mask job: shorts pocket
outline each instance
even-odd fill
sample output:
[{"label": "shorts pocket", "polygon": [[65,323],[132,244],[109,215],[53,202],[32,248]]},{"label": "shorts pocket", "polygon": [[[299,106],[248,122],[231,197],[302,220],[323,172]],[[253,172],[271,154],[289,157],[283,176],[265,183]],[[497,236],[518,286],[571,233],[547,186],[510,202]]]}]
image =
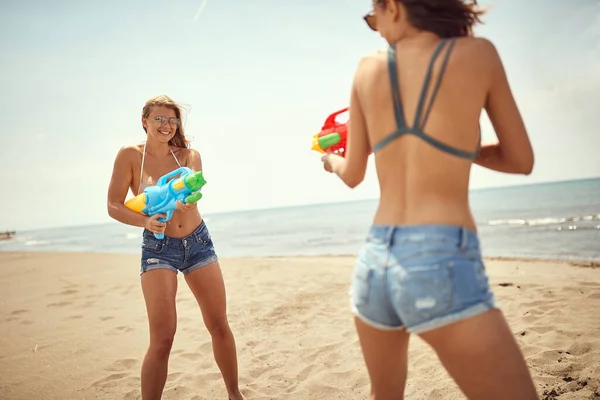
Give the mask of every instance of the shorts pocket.
[{"label": "shorts pocket", "polygon": [[372,275],[374,271],[372,267],[366,263],[359,257],[355,263],[352,282],[351,291],[352,300],[354,305],[357,306],[365,305],[369,303],[369,299]]},{"label": "shorts pocket", "polygon": [[145,236],[144,238],[143,236],[142,246],[142,250],[157,254],[162,252],[164,248],[164,242],[163,240],[159,240],[153,237],[151,237]]},{"label": "shorts pocket", "polygon": [[454,293],[454,267],[452,261],[448,262],[416,265],[408,267],[398,267],[396,279],[392,284],[394,295],[394,305],[403,320],[409,324],[422,322],[427,319],[435,318],[452,309]]},{"label": "shorts pocket", "polygon": [[200,245],[207,246],[212,246],[212,238],[209,230],[205,227],[195,234],[196,240]]},{"label": "shorts pocket", "polygon": [[203,245],[207,246],[212,245],[212,239],[210,234],[208,231],[202,235],[200,239],[200,241]]},{"label": "shorts pocket", "polygon": [[479,303],[488,301],[490,294],[489,283],[484,264],[481,259],[456,259],[453,264],[454,272],[454,286],[455,290],[454,297],[455,306],[459,308],[468,307]]}]

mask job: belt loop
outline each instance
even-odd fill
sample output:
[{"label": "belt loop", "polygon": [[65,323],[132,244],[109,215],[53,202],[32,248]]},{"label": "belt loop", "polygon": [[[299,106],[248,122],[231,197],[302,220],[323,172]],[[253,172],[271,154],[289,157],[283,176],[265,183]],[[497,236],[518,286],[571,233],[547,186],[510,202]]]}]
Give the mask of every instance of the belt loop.
[{"label": "belt loop", "polygon": [[463,227],[460,228],[461,232],[460,243],[460,248],[461,250],[465,250],[467,248],[468,242],[467,230]]}]

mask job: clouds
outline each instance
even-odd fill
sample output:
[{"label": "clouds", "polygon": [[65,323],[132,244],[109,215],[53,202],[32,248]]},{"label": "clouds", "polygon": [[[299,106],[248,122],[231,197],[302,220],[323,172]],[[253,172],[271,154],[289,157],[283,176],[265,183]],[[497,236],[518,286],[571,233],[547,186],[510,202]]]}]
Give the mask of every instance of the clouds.
[{"label": "clouds", "polygon": [[205,6],[206,8],[207,2],[209,0],[201,0],[202,2],[200,5],[193,18],[193,21],[197,21],[200,16],[204,10]]}]

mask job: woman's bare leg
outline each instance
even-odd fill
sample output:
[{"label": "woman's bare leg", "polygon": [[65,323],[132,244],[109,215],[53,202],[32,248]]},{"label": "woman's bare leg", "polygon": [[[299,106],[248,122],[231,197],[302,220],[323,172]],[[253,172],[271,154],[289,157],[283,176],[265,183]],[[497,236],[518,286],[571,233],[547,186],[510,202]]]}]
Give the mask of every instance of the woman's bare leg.
[{"label": "woman's bare leg", "polygon": [[169,357],[176,329],[176,306],[175,302],[177,286],[176,274],[172,270],[162,269],[155,269],[142,274],[141,279],[142,289],[144,296],[148,315],[150,334],[150,343],[143,361],[141,372],[141,388],[143,400],[160,400],[167,377]]},{"label": "woman's bare leg", "polygon": [[373,328],[355,316],[355,323],[363,355],[371,382],[371,400],[398,400],[403,399],[407,373],[407,354],[410,335],[404,329],[386,331]]},{"label": "woman's bare leg", "polygon": [[215,360],[222,374],[228,394],[231,400],[243,400],[238,385],[238,367],[235,340],[228,323],[226,311],[226,295],[223,278],[218,261],[195,270],[185,276],[186,280],[200,307],[205,324],[211,336]]},{"label": "woman's bare leg", "polygon": [[469,400],[538,400],[539,397],[524,358],[513,335],[502,313],[497,308],[476,316],[420,335],[420,337],[433,347],[444,366]]}]

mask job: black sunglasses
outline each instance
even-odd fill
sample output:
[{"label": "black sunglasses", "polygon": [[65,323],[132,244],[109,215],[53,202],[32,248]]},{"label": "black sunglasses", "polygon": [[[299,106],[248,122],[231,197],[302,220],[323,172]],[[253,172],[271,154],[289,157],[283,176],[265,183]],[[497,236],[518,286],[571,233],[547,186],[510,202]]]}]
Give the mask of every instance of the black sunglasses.
[{"label": "black sunglasses", "polygon": [[373,11],[372,11],[367,14],[363,16],[363,18],[366,23],[371,30],[375,31],[379,30],[377,28],[376,19],[375,15]]}]

